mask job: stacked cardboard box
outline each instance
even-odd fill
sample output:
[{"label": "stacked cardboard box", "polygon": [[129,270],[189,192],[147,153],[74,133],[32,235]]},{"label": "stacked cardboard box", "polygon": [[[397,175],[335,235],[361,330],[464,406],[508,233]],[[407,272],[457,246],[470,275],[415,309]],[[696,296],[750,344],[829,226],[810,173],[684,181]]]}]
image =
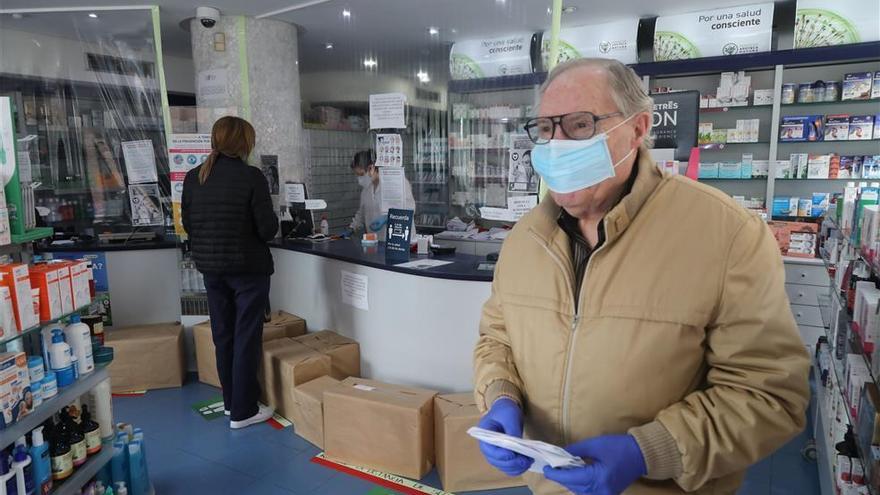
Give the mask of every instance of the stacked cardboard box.
[{"label": "stacked cardboard box", "polygon": [[489,465],[485,460],[479,449],[478,442],[466,433],[469,428],[477,425],[481,416],[472,393],[438,395],[434,401],[434,420],[435,452],[437,468],[444,490],[453,492],[497,489],[525,485],[524,481],[521,477],[511,478]]},{"label": "stacked cardboard box", "polygon": [[324,443],[325,453],[330,459],[415,479],[420,479],[431,470],[434,459],[434,437],[433,402],[436,392],[422,389],[406,387],[358,378],[347,378],[338,387],[324,393]]},{"label": "stacked cardboard box", "polygon": [[263,343],[263,369],[260,376],[262,393],[261,401],[275,408],[279,414],[288,419],[293,417],[297,408],[294,396],[294,387],[331,373],[331,361],[330,357],[320,353],[290,338],[282,338]]},{"label": "stacked cardboard box", "polygon": [[185,375],[184,334],[183,327],[179,322],[124,327],[107,332],[106,345],[114,349],[114,358],[108,369],[111,379],[112,388],[114,392],[138,391],[182,386]]},{"label": "stacked cardboard box", "polygon": [[[193,335],[195,347],[199,381],[217,387],[221,387],[217,370],[215,349],[209,320],[193,327]],[[272,313],[270,321],[264,324],[263,333],[263,342],[284,338],[296,337],[306,333],[306,321],[299,317],[282,311],[277,311]]]},{"label": "stacked cardboard box", "polygon": [[356,341],[342,336],[330,330],[321,330],[323,331],[308,334],[295,338],[298,342],[314,350],[330,357],[332,361],[332,369],[331,376],[339,381],[349,377],[360,377],[360,350],[359,345]]},{"label": "stacked cardboard box", "polygon": [[324,402],[324,393],[335,389],[340,386],[340,381],[330,376],[323,376],[298,386],[294,387],[293,395],[295,406],[289,419],[294,423],[295,433],[320,448],[324,447],[324,414],[323,410]]}]

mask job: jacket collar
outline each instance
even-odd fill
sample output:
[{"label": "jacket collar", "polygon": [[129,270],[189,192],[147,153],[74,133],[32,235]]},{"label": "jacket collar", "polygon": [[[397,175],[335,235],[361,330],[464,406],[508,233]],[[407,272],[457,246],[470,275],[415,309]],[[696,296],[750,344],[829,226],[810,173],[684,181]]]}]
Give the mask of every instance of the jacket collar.
[{"label": "jacket collar", "polygon": [[[607,213],[603,220],[606,234],[606,244],[609,244],[625,231],[638,214],[645,203],[652,195],[664,177],[650,155],[650,151],[646,147],[639,148],[636,164],[639,168],[637,176],[630,193],[623,198],[618,204]],[[526,226],[547,244],[551,244],[557,236],[559,229],[557,219],[560,213],[560,208],[550,196],[546,195],[536,210],[536,214],[529,217]]]}]

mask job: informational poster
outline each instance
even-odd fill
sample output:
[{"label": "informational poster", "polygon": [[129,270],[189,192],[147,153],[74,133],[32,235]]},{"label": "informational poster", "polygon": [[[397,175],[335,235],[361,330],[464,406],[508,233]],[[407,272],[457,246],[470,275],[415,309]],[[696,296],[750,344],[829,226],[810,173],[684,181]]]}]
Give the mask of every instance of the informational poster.
[{"label": "informational poster", "polygon": [[509,208],[487,207],[480,207],[480,215],[483,219],[487,220],[507,222],[515,222],[516,220],[514,213]]},{"label": "informational poster", "polygon": [[797,0],[794,36],[794,48],[805,48],[860,43],[880,40],[880,2],[873,0]]},{"label": "informational poster", "polygon": [[369,281],[367,276],[342,270],[341,273],[341,298],[343,303],[365,311],[369,311],[369,300],[368,296],[369,292]]},{"label": "informational poster", "polygon": [[210,134],[171,134],[169,138],[169,145],[168,150],[169,156],[170,178],[173,219],[175,230],[178,235],[184,235],[181,217],[181,204],[184,180],[187,172],[205,161],[211,152],[211,139]]},{"label": "informational poster", "polygon": [[511,140],[511,147],[509,151],[508,186],[508,192],[538,193],[539,177],[535,172],[531,160],[531,153],[532,143],[528,138],[526,134],[521,137],[513,136]]},{"label": "informational poster", "polygon": [[380,174],[381,208],[384,211],[393,208],[403,208],[406,206],[405,201],[405,173],[403,167],[386,167],[379,169]]},{"label": "informational poster", "polygon": [[370,94],[369,103],[370,129],[383,129],[406,128],[405,117],[405,113],[406,95],[402,93],[388,93],[384,94]]},{"label": "informational poster", "polygon": [[375,165],[379,167],[403,167],[403,144],[401,135],[397,134],[378,134],[376,138],[376,161]]},{"label": "informational poster", "polygon": [[260,162],[262,171],[267,181],[271,195],[279,195],[279,180],[278,159],[278,155],[260,155]]},{"label": "informational poster", "polygon": [[676,148],[675,160],[687,160],[693,147],[697,145],[697,137],[699,121],[699,91],[682,91],[682,92],[666,93],[652,95],[654,102],[652,127],[651,131],[654,137],[654,148],[660,149],[667,148]]},{"label": "informational poster", "polygon": [[515,219],[518,221],[526,214],[538,205],[538,195],[525,195],[523,196],[512,196],[508,198],[508,209],[512,211]]},{"label": "informational poster", "polygon": [[139,140],[133,141],[122,142],[122,150],[129,184],[141,184],[158,182],[154,148],[151,140]]},{"label": "informational poster", "polygon": [[285,198],[288,205],[299,203],[306,203],[305,185],[301,183],[285,183]]},{"label": "informational poster", "polygon": [[[566,28],[561,29],[559,37],[559,52],[557,63],[562,63],[579,58],[590,57],[598,57],[615,59],[625,64],[634,64],[638,62],[637,43],[636,45],[639,22],[638,18],[624,20],[594,25]],[[550,31],[544,31],[542,40],[542,57],[545,69],[549,66]]]},{"label": "informational poster", "polygon": [[533,33],[529,32],[523,32],[502,37],[487,39],[464,41],[453,44],[450,55],[450,72],[452,80],[475,79],[532,73],[531,49]]},{"label": "informational poster", "polygon": [[147,226],[162,226],[164,220],[158,184],[154,183],[152,184],[135,184],[129,186],[129,197],[131,209],[132,225],[136,227]]},{"label": "informational poster", "polygon": [[227,88],[228,70],[224,68],[220,69],[210,69],[199,71],[197,81],[197,87],[198,105],[201,107],[222,107],[228,104]]},{"label": "informational poster", "polygon": [[764,52],[771,50],[774,4],[770,2],[729,8],[714,8],[710,10],[670,16],[661,16],[656,19],[654,38],[654,61],[661,61]]},{"label": "informational poster", "polygon": [[12,118],[12,109],[10,97],[0,97],[0,180],[2,180],[4,185],[10,181],[14,173],[16,165],[15,140],[15,131]]},{"label": "informational poster", "polygon": [[391,260],[408,260],[410,251],[410,240],[413,233],[412,229],[414,213],[412,210],[408,210],[393,208],[388,211],[386,230],[386,248],[385,246],[386,259]]}]

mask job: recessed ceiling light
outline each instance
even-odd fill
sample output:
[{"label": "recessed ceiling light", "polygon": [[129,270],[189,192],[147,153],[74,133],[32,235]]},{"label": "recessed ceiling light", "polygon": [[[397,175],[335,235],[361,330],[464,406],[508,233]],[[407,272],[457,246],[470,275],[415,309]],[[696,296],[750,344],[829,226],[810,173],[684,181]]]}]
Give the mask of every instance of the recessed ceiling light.
[{"label": "recessed ceiling light", "polygon": [[330,50],[332,50],[334,47],[333,43],[329,42],[328,41],[325,45],[325,49]]},{"label": "recessed ceiling light", "polygon": [[433,26],[428,28],[428,31],[430,35],[435,36],[439,34],[439,30],[437,27],[433,27]]},{"label": "recessed ceiling light", "polygon": [[99,16],[95,13],[89,13],[88,16],[89,17],[93,19],[99,18],[97,17]]},{"label": "recessed ceiling light", "polygon": [[371,58],[366,58],[363,63],[365,67],[370,68],[374,68],[378,65],[376,60]]},{"label": "recessed ceiling light", "polygon": [[430,78],[427,72],[423,71],[418,71],[420,72],[417,72],[416,76],[419,80],[421,83],[425,83],[430,82]]},{"label": "recessed ceiling light", "polygon": [[342,13],[343,17],[344,17],[348,18],[351,17],[351,11],[347,9],[343,9]]},{"label": "recessed ceiling light", "polygon": [[12,18],[15,19],[19,20],[24,18],[24,15],[21,13],[15,13],[11,14]]}]

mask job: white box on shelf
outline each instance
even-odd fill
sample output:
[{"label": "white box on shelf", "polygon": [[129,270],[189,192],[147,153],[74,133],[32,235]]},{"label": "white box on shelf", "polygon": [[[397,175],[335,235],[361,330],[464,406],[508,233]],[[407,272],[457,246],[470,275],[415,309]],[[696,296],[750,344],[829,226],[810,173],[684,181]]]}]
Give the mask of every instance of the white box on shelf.
[{"label": "white box on shelf", "polygon": [[756,89],[753,93],[753,105],[757,106],[764,105],[772,105],[774,102],[774,89]]}]

